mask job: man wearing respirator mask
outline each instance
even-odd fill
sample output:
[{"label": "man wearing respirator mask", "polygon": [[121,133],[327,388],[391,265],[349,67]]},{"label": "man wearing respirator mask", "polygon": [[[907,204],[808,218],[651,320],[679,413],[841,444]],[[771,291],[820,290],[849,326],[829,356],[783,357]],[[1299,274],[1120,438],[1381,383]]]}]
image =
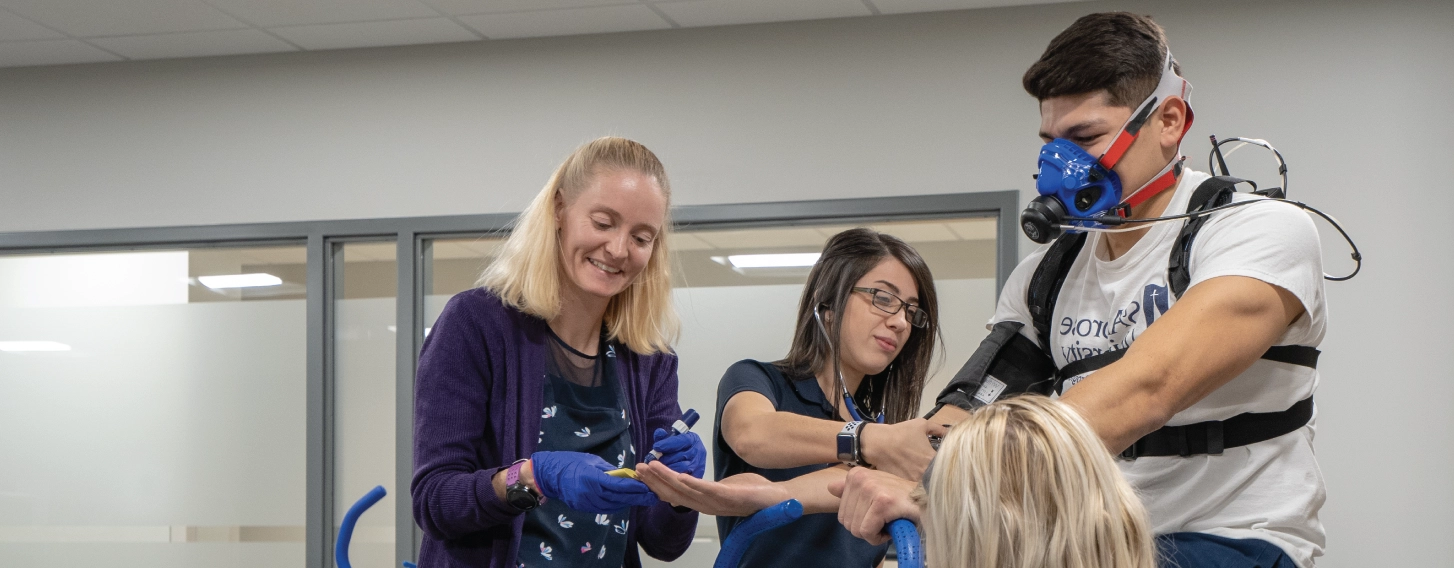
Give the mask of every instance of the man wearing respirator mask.
[{"label": "man wearing respirator mask", "polygon": [[[1145,502],[1164,561],[1181,566],[1312,566],[1326,540],[1318,515],[1325,489],[1312,447],[1313,393],[1318,381],[1316,361],[1326,322],[1320,243],[1311,219],[1296,208],[1270,201],[1223,209],[1193,219],[1144,222],[1211,207],[1209,175],[1185,167],[1180,145],[1192,122],[1191,91],[1167,45],[1163,29],[1148,17],[1119,12],[1084,16],[1055,38],[1023,78],[1024,88],[1040,102],[1038,194],[1021,217],[1029,238],[1047,244],[1025,258],[1008,278],[984,343],[939,397],[929,422],[954,423],[976,408],[1020,392],[1055,394],[1078,409],[1112,452],[1119,454],[1121,470]],[[856,467],[844,484],[840,520],[857,536],[877,540],[885,521],[919,514],[906,497],[913,484]],[[1223,201],[1241,203],[1262,197],[1222,192]]]}]

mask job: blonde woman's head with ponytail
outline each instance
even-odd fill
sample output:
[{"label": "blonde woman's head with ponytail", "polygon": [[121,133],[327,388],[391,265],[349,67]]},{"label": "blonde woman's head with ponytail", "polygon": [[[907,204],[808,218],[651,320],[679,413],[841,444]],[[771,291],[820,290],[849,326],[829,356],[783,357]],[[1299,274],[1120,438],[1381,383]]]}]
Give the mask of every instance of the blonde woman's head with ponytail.
[{"label": "blonde woman's head with ponytail", "polygon": [[1104,444],[1072,407],[1042,396],[1021,396],[995,402],[980,409],[949,430],[916,498],[923,510],[927,563],[940,568],[1154,568],[1156,558],[1151,530],[1144,507],[1121,474]]}]

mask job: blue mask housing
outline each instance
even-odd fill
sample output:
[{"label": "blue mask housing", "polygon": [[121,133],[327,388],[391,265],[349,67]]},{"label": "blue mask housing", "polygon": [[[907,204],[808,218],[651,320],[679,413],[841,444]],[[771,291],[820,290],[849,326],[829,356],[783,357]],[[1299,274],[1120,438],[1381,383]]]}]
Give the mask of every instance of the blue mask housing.
[{"label": "blue mask housing", "polygon": [[[1042,198],[1049,197],[1059,201],[1068,217],[1093,217],[1101,215],[1119,205],[1122,199],[1122,186],[1118,174],[1100,164],[1097,158],[1091,155],[1079,146],[1065,139],[1058,138],[1043,146],[1039,156],[1039,172],[1036,178],[1036,187]],[[1096,224],[1089,221],[1071,221],[1070,225],[1091,226]]]},{"label": "blue mask housing", "polygon": [[1193,117],[1189,101],[1192,86],[1176,73],[1175,62],[1168,49],[1157,87],[1132,113],[1130,117],[1114,136],[1101,157],[1094,157],[1069,140],[1057,138],[1043,146],[1039,158],[1036,185],[1039,194],[1021,214],[1021,226],[1028,238],[1037,243],[1047,243],[1059,237],[1068,226],[1093,229],[1111,219],[1106,214],[1117,209],[1117,218],[1130,216],[1130,208],[1175,185],[1184,158],[1171,160],[1162,171],[1123,200],[1123,187],[1118,175],[1112,170],[1134,143],[1141,129],[1162,103],[1177,96],[1185,103],[1186,119],[1182,129],[1182,135],[1190,127]]}]

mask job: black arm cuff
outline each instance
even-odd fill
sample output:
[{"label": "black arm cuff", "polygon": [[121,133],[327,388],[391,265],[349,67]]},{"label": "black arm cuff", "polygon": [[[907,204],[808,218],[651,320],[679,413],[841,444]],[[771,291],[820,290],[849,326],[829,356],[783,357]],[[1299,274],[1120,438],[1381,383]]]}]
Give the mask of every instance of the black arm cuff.
[{"label": "black arm cuff", "polygon": [[[1029,392],[1048,394],[1052,390],[1057,369],[1052,359],[1030,340],[1019,333],[1024,324],[1018,322],[1006,321],[995,324],[989,334],[936,399],[935,412],[944,405],[951,404],[966,410],[972,410],[1008,395]],[[986,388],[986,380],[992,380],[990,387]]]}]

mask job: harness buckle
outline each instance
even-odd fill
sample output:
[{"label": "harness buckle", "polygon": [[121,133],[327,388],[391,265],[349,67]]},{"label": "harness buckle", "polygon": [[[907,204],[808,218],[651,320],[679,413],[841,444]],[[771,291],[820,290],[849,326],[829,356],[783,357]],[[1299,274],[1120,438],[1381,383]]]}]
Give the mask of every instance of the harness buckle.
[{"label": "harness buckle", "polygon": [[1222,421],[1214,421],[1207,424],[1206,435],[1206,453],[1209,455],[1222,455],[1225,448],[1224,443],[1224,430]]},{"label": "harness buckle", "polygon": [[1141,443],[1141,440],[1137,440],[1137,442],[1133,443],[1120,453],[1117,457],[1122,460],[1127,461],[1134,461],[1140,456],[1140,451],[1138,447]]}]

